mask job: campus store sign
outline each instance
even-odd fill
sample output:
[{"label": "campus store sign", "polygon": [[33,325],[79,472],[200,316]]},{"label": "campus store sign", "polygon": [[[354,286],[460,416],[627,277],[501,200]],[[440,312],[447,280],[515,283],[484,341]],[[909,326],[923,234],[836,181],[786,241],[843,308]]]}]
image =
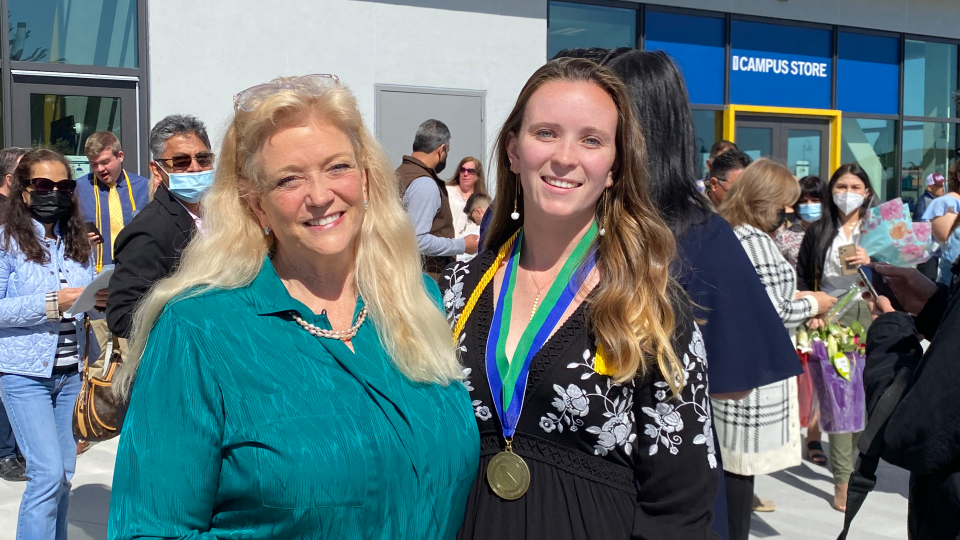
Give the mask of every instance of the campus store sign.
[{"label": "campus store sign", "polygon": [[826,109],[831,109],[832,65],[832,33],[826,30],[741,21],[731,21],[730,102],[735,104]]}]

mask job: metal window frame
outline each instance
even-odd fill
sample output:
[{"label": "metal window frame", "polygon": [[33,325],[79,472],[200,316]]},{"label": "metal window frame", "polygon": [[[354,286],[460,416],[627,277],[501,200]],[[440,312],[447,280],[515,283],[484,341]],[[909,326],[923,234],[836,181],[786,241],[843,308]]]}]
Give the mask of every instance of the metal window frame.
[{"label": "metal window frame", "polygon": [[[960,49],[960,39],[921,35],[903,32],[895,32],[836,24],[826,24],[780,18],[740,14],[715,10],[659,5],[642,2],[625,2],[618,0],[555,0],[568,3],[637,9],[638,13],[637,48],[642,50],[645,46],[646,30],[644,25],[646,11],[662,12],[725,19],[725,59],[723,89],[723,105],[716,105],[691,103],[691,110],[723,110],[730,105],[730,60],[732,45],[732,21],[743,21],[832,31],[831,106],[836,110],[839,58],[839,36],[840,32],[879,36],[898,39],[900,50],[898,93],[898,113],[891,115],[848,112],[842,112],[842,118],[892,120],[896,122],[895,141],[896,176],[901,178],[903,167],[903,128],[905,122],[926,122],[960,124],[960,106],[955,108],[956,118],[904,116],[903,111],[905,76],[905,48],[907,40],[920,41],[956,45]],[[888,196],[902,196],[902,184],[898,180],[896,193]],[[960,60],[958,62],[958,90],[960,90]],[[549,7],[552,1],[548,0],[547,20],[549,29]],[[0,27],[0,33],[6,29]]]},{"label": "metal window frame", "polygon": [[9,41],[9,5],[11,0],[0,0],[0,81],[2,101],[2,109],[3,146],[10,146],[12,139],[12,94],[15,75],[26,75],[65,79],[64,83],[70,79],[115,81],[120,80],[136,83],[137,144],[138,150],[139,174],[148,175],[149,150],[147,143],[150,125],[149,117],[150,87],[148,4],[147,0],[136,0],[137,18],[137,68],[125,68],[34,62],[11,61]]}]

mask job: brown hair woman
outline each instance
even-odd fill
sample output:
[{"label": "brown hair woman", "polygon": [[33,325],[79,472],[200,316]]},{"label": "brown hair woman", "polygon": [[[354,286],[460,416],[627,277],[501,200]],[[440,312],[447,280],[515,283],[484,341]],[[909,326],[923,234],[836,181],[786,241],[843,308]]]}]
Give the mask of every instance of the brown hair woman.
[{"label": "brown hair woman", "polygon": [[[467,201],[473,193],[487,194],[484,171],[481,160],[471,156],[467,156],[461,160],[456,169],[453,177],[448,180],[446,187],[454,223],[456,237],[461,238],[470,234],[479,234],[479,225],[475,225],[464,212]],[[465,260],[469,260],[473,256],[467,255]]]},{"label": "brown hair woman", "polygon": [[449,266],[440,282],[481,434],[481,467],[469,498],[460,539],[550,539],[709,538],[717,479],[703,343],[684,298],[670,278],[669,267],[675,252],[674,238],[651,204],[645,185],[642,137],[624,86],[611,72],[585,59],[560,59],[544,65],[527,82],[500,133],[497,145],[498,200],[485,251],[472,261]]}]

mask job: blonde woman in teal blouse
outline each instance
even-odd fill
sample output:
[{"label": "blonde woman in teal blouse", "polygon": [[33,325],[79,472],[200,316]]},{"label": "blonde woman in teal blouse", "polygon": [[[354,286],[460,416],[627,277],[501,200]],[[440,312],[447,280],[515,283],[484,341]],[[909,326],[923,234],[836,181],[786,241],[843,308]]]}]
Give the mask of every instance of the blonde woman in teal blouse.
[{"label": "blonde woman in teal blouse", "polygon": [[121,390],[133,388],[115,468],[109,525],[109,538],[324,539],[454,539],[478,465],[479,441],[472,408],[439,303],[438,287],[421,273],[416,238],[400,204],[394,174],[384,151],[364,126],[353,95],[332,76],[313,75],[256,86],[234,96],[235,116],[225,136],[216,178],[203,203],[203,229],[185,251],[178,272],[155,287],[141,305],[136,318],[131,357],[120,377]]}]

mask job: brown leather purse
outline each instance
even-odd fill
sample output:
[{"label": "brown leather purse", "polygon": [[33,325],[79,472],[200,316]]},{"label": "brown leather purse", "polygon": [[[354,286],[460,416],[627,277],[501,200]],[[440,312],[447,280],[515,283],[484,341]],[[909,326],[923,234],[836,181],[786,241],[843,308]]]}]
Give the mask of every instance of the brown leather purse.
[{"label": "brown leather purse", "polygon": [[[115,374],[122,364],[122,355],[117,338],[113,337],[108,343],[110,350],[105,357],[107,363],[104,368],[91,368],[87,353],[88,362],[83,371],[81,389],[75,406],[73,418],[73,432],[75,437],[81,440],[92,442],[103,442],[119,435],[126,409],[126,401],[114,395],[112,385]],[[89,332],[87,350],[89,352]]]}]

